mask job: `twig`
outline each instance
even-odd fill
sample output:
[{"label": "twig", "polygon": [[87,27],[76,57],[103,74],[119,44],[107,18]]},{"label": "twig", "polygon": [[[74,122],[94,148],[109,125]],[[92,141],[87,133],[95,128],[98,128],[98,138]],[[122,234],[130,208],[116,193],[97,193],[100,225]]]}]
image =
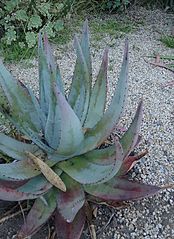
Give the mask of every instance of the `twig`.
[{"label": "twig", "polygon": [[169,68],[164,64],[162,63],[150,62],[145,59],[144,59],[146,63],[148,63],[155,66],[163,68],[170,71],[174,73],[174,70],[170,68]]},{"label": "twig", "polygon": [[111,221],[113,218],[115,214],[116,213],[112,213],[109,219],[105,225],[100,229],[97,231],[97,235],[100,235],[107,227],[111,222]]},{"label": "twig", "polygon": [[167,185],[161,186],[162,189],[174,189],[174,184],[171,184]]},{"label": "twig", "polygon": [[18,204],[17,204],[8,211],[3,214],[4,217],[8,215],[13,211],[14,211],[14,208],[15,210],[18,206]]},{"label": "twig", "polygon": [[[14,213],[10,215],[8,215],[0,219],[0,224],[3,223],[11,218],[12,218],[22,213],[21,210],[19,211]],[[28,211],[29,208],[25,208],[24,210],[23,208],[23,212]]]},{"label": "twig", "polygon": [[25,221],[26,223],[24,211],[20,202],[18,202],[23,218],[25,224]]}]

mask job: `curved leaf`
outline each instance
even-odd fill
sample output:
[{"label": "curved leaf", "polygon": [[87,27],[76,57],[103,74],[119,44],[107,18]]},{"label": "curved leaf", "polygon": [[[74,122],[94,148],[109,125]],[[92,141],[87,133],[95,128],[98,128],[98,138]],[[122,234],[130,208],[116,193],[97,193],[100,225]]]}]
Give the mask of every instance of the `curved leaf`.
[{"label": "curved leaf", "polygon": [[11,163],[0,164],[0,179],[7,180],[13,180],[15,181],[29,179],[40,174],[42,172],[35,167],[34,166],[29,160],[23,160],[19,161],[15,161]]},{"label": "curved leaf", "polygon": [[49,218],[53,213],[56,207],[56,192],[53,190],[51,190],[43,196],[44,200],[43,200],[40,198],[36,199],[36,200],[29,213],[24,224],[18,233],[17,236],[18,239],[22,239],[30,236],[36,233],[40,228]]},{"label": "curved leaf", "polygon": [[64,171],[71,177],[77,181],[83,184],[89,184],[100,183],[105,182],[112,178],[118,171],[119,170],[122,163],[123,157],[123,153],[122,148],[118,140],[116,140],[115,145],[116,149],[116,153],[115,157],[111,160],[110,164],[107,164],[103,163],[103,157],[99,158],[95,158],[95,154],[93,158],[91,154],[90,157],[92,158],[90,158],[86,155],[78,156],[73,158],[66,161],[63,161],[58,164],[60,168]]},{"label": "curved leaf", "polygon": [[84,185],[84,190],[88,193],[102,199],[109,200],[122,201],[131,200],[135,200],[153,195],[160,191],[162,189],[161,188],[157,186],[149,185],[137,182],[130,181],[125,178],[115,177],[110,180],[110,181],[97,185]]},{"label": "curved leaf", "polygon": [[110,134],[114,127],[118,122],[123,112],[126,97],[127,91],[127,85],[128,65],[128,42],[126,41],[125,45],[125,49],[122,66],[118,82],[117,83],[117,87],[110,105],[104,114],[102,118],[93,128],[88,130],[85,135],[85,139],[83,147],[80,152],[83,153],[93,149],[102,143],[106,137]]},{"label": "curved leaf", "polygon": [[60,90],[63,95],[64,95],[64,90],[63,81],[62,81],[59,68],[55,61],[53,54],[53,52],[49,43],[48,39],[47,34],[44,34],[44,44],[45,52],[45,56],[47,63],[49,69],[51,74],[52,80],[53,78],[56,83],[56,84]]},{"label": "curved leaf", "polygon": [[129,156],[124,159],[120,169],[117,174],[117,176],[122,176],[129,172],[140,159],[145,156],[148,152],[147,150],[144,151],[138,154],[133,156]]},{"label": "curved leaf", "polygon": [[144,102],[140,101],[139,105],[138,105],[136,113],[132,122],[130,126],[126,132],[122,137],[120,142],[121,142],[123,149],[125,157],[126,158],[131,152],[137,144],[139,140],[139,133],[142,120],[143,114],[143,103]]},{"label": "curved leaf", "polygon": [[40,115],[38,113],[38,104],[36,107],[35,103],[29,93],[29,91],[26,86],[24,88],[24,85],[20,82],[15,80],[1,62],[0,69],[0,84],[3,91],[6,96],[6,99],[8,99],[9,107],[5,107],[4,105],[1,105],[1,108],[4,114],[8,116],[9,118],[15,125],[20,131],[20,126],[22,126],[23,122],[27,122],[28,126],[33,130],[37,132],[39,132],[42,126],[41,125]]},{"label": "curved leaf", "polygon": [[28,181],[26,180],[16,181],[12,180],[14,181],[1,180],[0,178],[0,185],[7,188],[15,189],[23,185]]},{"label": "curved leaf", "polygon": [[29,151],[33,153],[40,150],[39,149],[36,145],[31,144],[27,144],[14,139],[2,133],[0,133],[0,151],[12,158],[18,160],[23,160],[27,158],[25,152],[25,151]]},{"label": "curved leaf", "polygon": [[44,190],[45,192],[49,190],[52,186],[53,185],[49,183],[46,179],[46,178],[41,175],[39,175],[31,179],[23,185],[17,188],[17,191],[27,193],[40,194],[40,192]]},{"label": "curved leaf", "polygon": [[[42,188],[39,190],[35,192],[35,191],[31,193],[32,192],[26,192],[18,191],[18,189],[16,189],[9,187],[4,186],[0,184],[0,198],[1,200],[10,201],[19,201],[29,199],[34,199],[46,193],[50,188],[49,184],[48,186],[47,184],[46,187]],[[24,187],[23,185],[22,187]]]},{"label": "curved leaf", "polygon": [[75,218],[72,223],[68,223],[61,215],[58,211],[59,210],[56,210],[55,219],[55,226],[58,238],[61,239],[80,239],[84,226],[86,218],[85,215],[84,209],[82,208],[77,214]]},{"label": "curved leaf", "polygon": [[90,94],[91,86],[91,81],[89,72],[86,60],[81,47],[77,38],[76,36],[75,41],[75,43],[77,55],[77,59],[73,76],[72,83],[69,96],[68,101],[71,106],[83,125],[84,120],[85,120],[88,109],[89,103]]},{"label": "curved leaf", "polygon": [[90,99],[89,107],[87,116],[85,122],[84,127],[87,128],[93,128],[97,122],[101,119],[104,113],[105,105],[106,101],[107,85],[107,77],[108,59],[108,49],[106,49],[104,53],[102,62],[96,81],[94,86],[92,89]]},{"label": "curved leaf", "polygon": [[83,133],[81,124],[77,116],[72,109],[68,103],[65,98],[57,87],[55,87],[55,92],[57,99],[57,104],[59,105],[60,109],[60,116],[62,124],[61,125],[61,135],[59,147],[58,146],[57,153],[60,155],[68,155],[66,156],[73,154],[77,149],[82,141],[83,141],[84,135]]},{"label": "curved leaf", "polygon": [[60,191],[57,195],[57,208],[64,219],[69,223],[73,221],[76,215],[80,209],[83,205],[85,201],[85,195],[82,186],[77,182],[64,173],[61,177],[66,186],[66,192],[64,192]]}]

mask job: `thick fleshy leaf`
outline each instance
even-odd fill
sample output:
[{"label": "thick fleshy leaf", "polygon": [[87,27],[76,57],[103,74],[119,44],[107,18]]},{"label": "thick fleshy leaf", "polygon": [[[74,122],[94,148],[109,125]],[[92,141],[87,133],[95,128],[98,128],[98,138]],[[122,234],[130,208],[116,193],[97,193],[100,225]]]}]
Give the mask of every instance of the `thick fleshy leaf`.
[{"label": "thick fleshy leaf", "polygon": [[11,181],[3,180],[0,179],[0,185],[7,188],[15,189],[25,184],[28,180],[14,181],[15,180]]},{"label": "thick fleshy leaf", "polygon": [[122,176],[124,175],[133,168],[136,163],[149,152],[146,150],[136,155],[132,156],[128,156],[124,159],[120,169],[117,174],[117,176]]},{"label": "thick fleshy leaf", "polygon": [[77,116],[72,109],[58,88],[55,88],[55,92],[57,99],[57,104],[59,105],[60,109],[61,129],[61,134],[60,143],[58,148],[57,151],[59,155],[70,155],[77,151],[78,148],[84,138],[84,136],[82,128],[80,121]]},{"label": "thick fleshy leaf", "polygon": [[85,135],[85,139],[83,147],[80,152],[83,153],[93,149],[97,146],[101,144],[110,134],[114,127],[118,122],[123,112],[124,107],[127,93],[127,85],[128,65],[128,41],[126,41],[125,45],[125,49],[122,66],[119,78],[117,83],[117,87],[110,105],[104,114],[102,118],[93,128],[88,130]]},{"label": "thick fleshy leaf", "polygon": [[102,199],[109,200],[121,201],[130,200],[135,200],[150,196],[155,194],[161,190],[161,188],[157,186],[149,185],[137,182],[131,181],[125,178],[113,177],[110,181],[97,185],[84,185],[84,188],[86,192]]},{"label": "thick fleshy leaf", "polygon": [[45,190],[45,192],[49,190],[52,186],[53,185],[49,183],[46,179],[46,178],[41,175],[39,175],[31,179],[23,185],[17,188],[18,191],[21,192],[27,193],[40,194],[41,191]]},{"label": "thick fleshy leaf", "polygon": [[[50,185],[47,184],[46,187],[42,188],[39,189],[41,190],[30,192],[26,192],[18,191],[18,189],[16,189],[9,187],[4,186],[0,184],[0,200],[11,201],[19,201],[29,199],[34,199],[44,194],[50,189]],[[22,187],[24,187],[23,185]]]},{"label": "thick fleshy leaf", "polygon": [[83,184],[89,184],[100,183],[105,182],[112,178],[118,171],[119,170],[122,163],[123,157],[123,153],[122,148],[118,140],[116,140],[115,145],[116,149],[116,153],[115,157],[112,158],[109,164],[105,163],[105,159],[102,157],[100,158],[94,157],[98,155],[96,153],[92,158],[91,154],[89,158],[88,155],[84,155],[75,157],[66,161],[63,161],[59,163],[59,167],[64,171],[71,177],[77,181]]},{"label": "thick fleshy leaf", "polygon": [[139,140],[139,133],[142,120],[143,114],[143,102],[141,101],[138,106],[137,109],[136,113],[132,122],[130,126],[126,132],[122,137],[120,142],[121,142],[123,148],[125,159],[128,156],[137,144]]},{"label": "thick fleshy leaf", "polygon": [[0,82],[1,88],[6,96],[7,101],[8,99],[9,107],[6,108],[3,104],[1,107],[0,107],[4,114],[9,116],[9,119],[12,119],[15,124],[19,129],[20,131],[20,126],[24,124],[23,122],[26,122],[29,127],[33,130],[37,132],[39,132],[41,128],[41,123],[40,116],[38,113],[38,104],[36,107],[35,103],[29,93],[26,86],[24,88],[22,83],[15,80],[1,62],[0,63]]},{"label": "thick fleshy leaf", "polygon": [[27,144],[16,140],[2,133],[0,133],[0,151],[12,158],[18,160],[22,160],[27,158],[25,152],[25,151],[29,151],[33,153],[40,150],[39,149],[36,145],[31,144]]},{"label": "thick fleshy leaf", "polygon": [[83,28],[82,37],[80,45],[81,45],[81,50],[82,48],[83,53],[88,69],[90,80],[91,82],[92,80],[92,64],[91,59],[89,39],[89,32],[88,21],[86,18]]},{"label": "thick fleshy leaf", "polygon": [[72,223],[68,223],[61,215],[58,210],[56,210],[55,219],[55,225],[57,236],[60,239],[80,239],[84,226],[86,218],[85,215],[84,209],[82,208],[77,214],[75,218]]},{"label": "thick fleshy leaf", "polygon": [[104,53],[102,62],[96,81],[94,86],[91,92],[89,107],[87,116],[85,122],[84,127],[87,128],[93,128],[97,122],[101,119],[104,113],[105,105],[106,101],[107,83],[107,77],[108,59],[108,49],[106,49]]},{"label": "thick fleshy leaf", "polygon": [[86,60],[79,42],[76,36],[75,40],[75,44],[77,55],[77,59],[73,76],[71,90],[70,88],[70,93],[68,99],[68,101],[71,106],[83,125],[84,120],[85,120],[88,109],[89,103],[90,94],[91,86],[91,79],[88,68]]},{"label": "thick fleshy leaf", "polygon": [[59,189],[65,192],[66,191],[66,187],[64,183],[58,175],[58,174],[53,171],[49,166],[38,157],[37,157],[31,153],[29,152],[26,153],[28,156],[33,162],[36,166],[42,173],[50,183]]},{"label": "thick fleshy leaf", "polygon": [[53,213],[56,207],[56,192],[53,190],[51,190],[43,196],[44,200],[40,198],[36,199],[36,200],[29,213],[24,224],[18,233],[17,236],[18,239],[22,239],[30,236],[36,233],[40,228],[49,218]]},{"label": "thick fleshy leaf", "polygon": [[60,142],[61,132],[61,127],[60,110],[58,104],[57,106],[57,101],[55,96],[56,95],[52,94],[52,98],[50,103],[49,106],[47,121],[45,126],[44,133],[45,131],[44,135],[45,139],[50,147],[52,147],[55,151],[58,147]]},{"label": "thick fleshy leaf", "polygon": [[46,117],[47,117],[49,109],[49,104],[51,96],[50,97],[51,91],[51,75],[48,67],[47,60],[45,55],[43,43],[42,38],[41,32],[39,35],[38,50],[38,54],[39,60],[38,58],[39,66],[39,88],[40,86],[39,93],[39,100],[42,110],[44,113]]},{"label": "thick fleshy leaf", "polygon": [[48,153],[53,153],[54,151],[54,149],[52,148],[44,142],[43,143],[43,139],[42,136],[41,136],[30,128],[28,125],[28,128],[26,123],[24,123],[24,125],[25,127],[20,126],[21,131],[39,147],[44,151],[46,151]]},{"label": "thick fleshy leaf", "polygon": [[39,84],[40,88],[39,95],[39,99],[41,106],[42,109],[46,117],[46,121],[44,129],[44,136],[49,146],[56,150],[58,146],[60,138],[60,125],[59,108],[56,103],[56,98],[54,94],[53,86],[54,84],[59,85],[60,88],[61,86],[61,79],[59,69],[56,68],[56,64],[54,62],[53,56],[51,52],[51,49],[46,36],[46,34],[44,38],[44,47],[41,35],[40,33],[39,38],[39,45],[38,49],[39,53],[39,77],[40,81]]},{"label": "thick fleshy leaf", "polygon": [[73,221],[76,215],[80,209],[84,204],[85,200],[85,196],[84,191],[81,185],[66,174],[62,174],[62,176],[61,177],[66,186],[66,192],[64,192],[60,191],[57,195],[57,208],[64,219],[69,223]]},{"label": "thick fleshy leaf", "polygon": [[38,171],[37,167],[33,167],[35,166],[28,160],[22,160],[20,161],[15,161],[11,163],[0,164],[0,179],[7,180],[13,180],[15,181],[29,179],[40,174],[41,173],[39,169]]},{"label": "thick fleshy leaf", "polygon": [[48,67],[50,71],[52,79],[56,82],[56,84],[60,90],[63,95],[64,93],[64,88],[60,73],[60,71],[58,65],[57,65],[53,55],[53,52],[49,43],[48,39],[47,34],[44,34],[44,41],[45,55]]}]

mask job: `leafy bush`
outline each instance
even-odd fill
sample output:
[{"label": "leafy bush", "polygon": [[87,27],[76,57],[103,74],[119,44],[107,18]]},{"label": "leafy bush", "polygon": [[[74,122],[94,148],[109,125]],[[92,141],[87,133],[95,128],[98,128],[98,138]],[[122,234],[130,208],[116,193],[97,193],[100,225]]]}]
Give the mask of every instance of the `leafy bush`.
[{"label": "leafy bush", "polygon": [[35,46],[37,41],[37,35],[38,31],[46,31],[49,37],[54,37],[58,31],[62,30],[63,26],[63,21],[61,20],[63,16],[65,16],[68,10],[68,6],[67,1],[62,2],[60,1],[49,1],[39,0],[35,1],[31,0],[30,1],[24,0],[11,0],[7,1],[3,0],[0,4],[0,31],[1,43],[11,45],[17,42],[17,45],[22,49],[27,47],[31,48]]},{"label": "leafy bush", "polygon": [[129,0],[104,0],[102,4],[102,6],[103,10],[107,10],[112,11],[122,8],[122,9],[126,7],[130,2]]}]

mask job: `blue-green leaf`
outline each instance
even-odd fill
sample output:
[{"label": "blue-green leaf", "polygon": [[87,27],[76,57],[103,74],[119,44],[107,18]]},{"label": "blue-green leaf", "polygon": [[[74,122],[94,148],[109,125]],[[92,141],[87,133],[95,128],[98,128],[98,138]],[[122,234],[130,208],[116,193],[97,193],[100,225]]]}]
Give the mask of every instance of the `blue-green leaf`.
[{"label": "blue-green leaf", "polygon": [[[43,184],[43,181],[41,185],[37,184],[35,190],[26,190],[25,189],[25,185],[28,185],[28,182],[20,187],[24,189],[24,190],[18,190],[18,188],[11,188],[10,185],[10,183],[8,187],[3,185],[4,184],[0,184],[0,198],[1,200],[12,201],[19,201],[29,199],[34,199],[46,193],[51,187],[52,186],[47,183],[48,184]],[[34,185],[33,184],[33,189],[34,189]],[[13,183],[12,181],[12,185],[13,187]],[[43,186],[45,187],[42,187]]]},{"label": "blue-green leaf", "polygon": [[88,130],[85,135],[85,139],[84,144],[81,150],[81,153],[83,153],[93,149],[97,146],[101,144],[104,140],[110,134],[114,127],[118,122],[120,118],[123,111],[126,97],[127,89],[127,85],[128,65],[128,42],[126,41],[125,45],[125,49],[122,66],[118,82],[117,83],[117,87],[110,105],[106,112],[104,114],[102,118],[93,128]]},{"label": "blue-green leaf", "polygon": [[96,124],[102,117],[104,113],[105,105],[106,101],[107,83],[107,76],[108,58],[108,49],[106,49],[104,53],[102,62],[96,81],[94,86],[92,89],[90,99],[89,107],[87,116],[85,122],[84,127],[87,128],[93,128]]},{"label": "blue-green leaf", "polygon": [[8,115],[9,119],[12,119],[13,123],[17,122],[16,126],[19,126],[19,131],[20,129],[20,125],[23,125],[23,122],[27,122],[29,127],[33,130],[37,132],[41,131],[41,123],[40,116],[38,113],[38,105],[36,106],[28,91],[27,87],[25,86],[20,82],[16,81],[6,69],[2,63],[1,62],[0,69],[0,85],[3,90],[4,94],[5,94],[9,104],[9,107],[5,108],[4,105],[1,105],[1,108],[4,114]]},{"label": "blue-green leaf", "polygon": [[72,83],[68,100],[69,103],[78,117],[81,121],[82,125],[85,120],[88,109],[89,103],[90,94],[91,86],[91,81],[89,72],[86,60],[85,59],[82,49],[78,40],[76,36],[75,41],[75,43],[77,55],[77,59],[73,76]]},{"label": "blue-green leaf", "polygon": [[57,153],[60,155],[67,155],[67,156],[72,154],[77,150],[84,138],[84,136],[82,128],[80,121],[77,116],[72,109],[58,88],[59,87],[55,87],[55,92],[57,99],[57,104],[59,105],[60,109],[61,129],[61,134],[59,148],[58,146]]},{"label": "blue-green leaf", "polygon": [[39,175],[31,179],[23,185],[17,188],[17,190],[18,192],[31,193],[38,195],[44,190],[45,192],[49,190],[52,186],[53,185],[49,183],[43,175]]},{"label": "blue-green leaf", "polygon": [[105,158],[101,157],[100,158],[94,157],[98,155],[96,154],[92,155],[84,155],[75,157],[66,161],[63,161],[58,164],[60,168],[64,171],[71,177],[77,181],[83,184],[93,184],[105,182],[112,178],[118,171],[119,170],[122,163],[123,157],[123,153],[122,148],[117,139],[115,143],[116,151],[116,155],[110,159],[108,159],[109,163],[105,162]]},{"label": "blue-green leaf", "polygon": [[139,133],[142,120],[143,114],[143,102],[141,101],[138,106],[137,109],[136,113],[132,122],[130,126],[124,135],[122,136],[121,141],[121,142],[123,149],[125,157],[129,155],[136,145],[139,137]]},{"label": "blue-green leaf", "polygon": [[25,151],[29,151],[33,153],[40,150],[39,149],[36,145],[31,144],[27,144],[16,140],[2,133],[0,133],[0,151],[12,158],[18,160],[22,160],[27,158],[25,154]]}]

